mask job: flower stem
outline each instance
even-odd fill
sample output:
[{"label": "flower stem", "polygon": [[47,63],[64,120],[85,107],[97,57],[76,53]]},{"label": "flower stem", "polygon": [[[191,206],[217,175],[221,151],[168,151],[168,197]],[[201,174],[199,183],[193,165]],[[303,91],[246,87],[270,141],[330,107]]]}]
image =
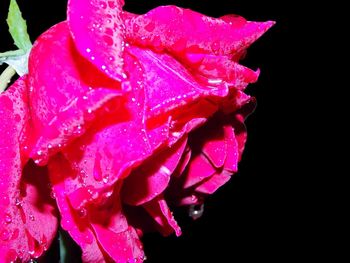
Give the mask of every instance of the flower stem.
[{"label": "flower stem", "polygon": [[16,71],[10,66],[8,66],[3,72],[0,76],[0,93],[1,93],[6,90],[7,87],[10,82],[12,77],[16,74]]}]

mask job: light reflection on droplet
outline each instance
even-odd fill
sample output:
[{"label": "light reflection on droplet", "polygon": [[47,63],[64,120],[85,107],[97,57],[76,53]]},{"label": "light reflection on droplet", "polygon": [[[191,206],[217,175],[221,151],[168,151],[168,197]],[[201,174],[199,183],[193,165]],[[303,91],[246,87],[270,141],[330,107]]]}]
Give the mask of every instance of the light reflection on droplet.
[{"label": "light reflection on droplet", "polygon": [[196,220],[203,216],[204,210],[204,204],[199,204],[201,205],[190,205],[189,210],[189,216],[194,220]]}]

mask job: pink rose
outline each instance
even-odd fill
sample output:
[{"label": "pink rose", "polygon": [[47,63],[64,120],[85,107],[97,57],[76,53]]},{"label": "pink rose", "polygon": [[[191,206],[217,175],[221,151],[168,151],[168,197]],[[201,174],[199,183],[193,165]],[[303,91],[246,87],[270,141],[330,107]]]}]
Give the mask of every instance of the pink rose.
[{"label": "pink rose", "polygon": [[56,233],[59,216],[61,225],[82,248],[84,262],[143,262],[144,255],[140,238],[143,232],[157,230],[164,235],[181,234],[181,230],[167,205],[201,204],[206,196],[214,192],[236,172],[246,139],[244,119],[254,108],[254,99],[244,93],[244,88],[258,79],[259,71],[254,72],[238,63],[246,48],[271,27],[275,22],[249,22],[240,17],[230,15],[220,18],[210,18],[193,11],[171,6],[159,7],[144,15],[136,15],[122,11],[123,1],[70,0],[68,4],[68,20],[52,27],[35,42],[29,58],[29,74],[20,79],[0,96],[0,132],[2,136],[0,143],[0,262],[9,262],[17,259],[23,261],[39,257],[50,245]]}]

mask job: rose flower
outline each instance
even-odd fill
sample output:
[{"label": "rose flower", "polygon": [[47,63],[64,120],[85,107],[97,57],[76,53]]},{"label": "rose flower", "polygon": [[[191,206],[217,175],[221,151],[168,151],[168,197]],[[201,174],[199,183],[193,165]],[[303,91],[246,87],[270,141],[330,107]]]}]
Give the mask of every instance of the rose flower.
[{"label": "rose flower", "polygon": [[140,237],[144,231],[159,231],[164,235],[181,234],[181,230],[167,205],[202,204],[206,196],[213,193],[236,173],[246,139],[244,119],[254,108],[254,99],[244,93],[245,86],[257,80],[259,73],[240,65],[238,61],[250,45],[272,26],[275,22],[250,22],[232,14],[219,18],[211,18],[193,11],[172,6],[159,7],[143,15],[135,15],[122,10],[123,0],[107,1],[95,0],[89,1],[69,0],[67,20],[54,26],[36,40],[29,57],[29,73],[18,80],[0,96],[0,135],[0,262],[26,261],[39,257],[47,250],[56,234],[59,222],[81,248],[84,262],[143,262],[144,256]]}]

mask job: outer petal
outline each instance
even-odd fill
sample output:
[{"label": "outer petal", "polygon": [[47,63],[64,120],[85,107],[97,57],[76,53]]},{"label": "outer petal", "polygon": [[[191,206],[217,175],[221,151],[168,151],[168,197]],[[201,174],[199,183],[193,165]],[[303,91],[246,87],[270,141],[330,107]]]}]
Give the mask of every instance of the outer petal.
[{"label": "outer petal", "polygon": [[122,57],[124,48],[124,25],[120,16],[124,2],[123,0],[113,0],[109,1],[103,0],[92,0],[88,1],[76,0],[68,0],[68,20],[72,35],[79,51],[82,55],[101,70],[111,77],[119,81],[122,80],[125,74],[123,71],[123,61]]},{"label": "outer petal", "polygon": [[[61,156],[57,156],[49,162],[51,179],[62,218],[62,227],[68,231],[72,237],[81,247],[83,251],[83,262],[117,262],[126,263],[132,260],[137,260],[134,262],[142,262],[144,257],[143,255],[142,246],[134,229],[128,226],[126,219],[122,213],[119,197],[119,186],[104,195],[99,196],[99,202],[85,205],[79,209],[75,209],[68,196],[73,187],[71,178],[76,176],[74,171],[67,161]],[[90,192],[90,188],[86,187],[87,192]]]},{"label": "outer petal", "polygon": [[56,233],[57,225],[56,210],[50,195],[46,169],[37,167],[31,162],[25,165],[28,160],[24,151],[27,147],[28,138],[27,129],[29,115],[28,111],[26,83],[26,76],[20,79],[5,92],[0,95],[0,114],[1,118],[0,127],[0,132],[2,136],[0,143],[0,259],[1,262],[12,262],[17,259],[25,261],[30,259],[39,257],[49,246]]},{"label": "outer petal", "polygon": [[[192,66],[195,70],[195,74],[200,81],[206,80],[208,84],[214,85],[222,83],[224,81],[230,85],[237,89],[244,89],[249,83],[253,83],[257,81],[259,74],[259,70],[255,72],[252,70],[239,64],[236,62],[225,56],[205,55],[200,54],[200,55],[187,54],[186,59],[186,63]],[[201,76],[205,76],[204,80]]]},{"label": "outer petal", "polygon": [[122,198],[125,203],[132,205],[139,205],[149,201],[164,191],[168,185],[172,174],[177,166],[187,143],[187,138],[184,138],[171,148],[167,148],[156,154],[147,160],[139,167],[134,170],[124,182],[122,190]]},{"label": "outer petal", "polygon": [[183,185],[184,188],[189,188],[193,186],[216,173],[216,169],[209,162],[205,156],[201,154],[198,154],[193,156],[190,162],[186,171],[183,176],[186,178]]},{"label": "outer petal", "polygon": [[172,57],[166,54],[158,54],[154,52],[133,47],[131,47],[131,52],[139,61],[143,73],[142,77],[138,81],[142,82],[145,88],[146,93],[147,111],[147,119],[163,114],[167,116],[175,114],[170,111],[178,110],[182,110],[189,104],[204,98],[213,97],[225,97],[228,93],[228,88],[225,83],[213,84],[208,83],[200,84],[190,73],[185,67]]},{"label": "outer petal", "polygon": [[200,185],[195,188],[196,192],[200,192],[206,194],[212,194],[219,188],[230,180],[231,176],[232,175],[225,172],[221,172],[223,173],[217,173],[215,174],[206,181],[202,182]]},{"label": "outer petal", "polygon": [[175,6],[164,6],[153,9],[145,15],[137,16],[125,14],[126,18],[126,34],[130,42],[143,46],[149,47],[159,51],[164,49],[172,53],[179,55],[186,53],[201,53],[221,55],[232,55],[239,53],[250,45],[271,27],[275,23],[271,21],[265,22],[247,22],[241,19],[240,20],[227,17],[223,19],[215,19],[187,9],[182,9]]},{"label": "outer petal", "polygon": [[[131,169],[153,154],[155,150],[165,143],[169,136],[168,125],[167,123],[157,127],[149,129],[146,128],[145,119],[145,97],[144,86],[138,81],[142,76],[142,71],[139,70],[139,65],[133,56],[127,56],[125,60],[128,71],[133,73],[129,82],[123,84],[128,85],[130,90],[125,96],[126,102],[124,106],[118,109],[118,116],[119,120],[116,122],[107,117],[103,118],[98,122],[82,137],[77,140],[66,149],[65,154],[80,175],[76,180],[76,185],[88,185],[99,191],[103,191],[113,185],[116,181],[125,177],[130,173]],[[73,194],[74,198],[81,195]],[[84,198],[80,202],[85,203]]]},{"label": "outer petal", "polygon": [[157,197],[149,202],[143,205],[143,206],[146,210],[153,218],[158,224],[160,228],[160,232],[164,235],[166,236],[171,234],[175,231],[176,235],[179,236],[182,234],[181,229],[178,225],[171,212],[163,196],[162,195]]},{"label": "outer petal", "polygon": [[[188,95],[189,101],[203,97],[211,97],[214,92],[215,88],[211,89],[198,85],[178,62],[165,55],[157,55],[150,51],[145,51],[135,48],[130,48],[125,55],[126,69],[130,74],[130,80],[122,83],[126,90],[130,90],[125,95],[125,105],[118,109],[118,121],[105,117],[90,128],[86,135],[77,140],[64,151],[66,155],[80,175],[76,180],[76,185],[88,185],[99,191],[103,191],[112,185],[119,179],[126,177],[132,169],[154,153],[158,148],[163,147],[168,143],[172,145],[197,126],[203,123],[203,116],[210,116],[218,107],[203,99],[188,107],[185,102],[179,99],[183,95]],[[145,125],[149,120],[148,111],[158,105],[161,112],[173,113],[173,133],[169,142],[169,124],[167,119],[163,120],[158,119],[155,125]],[[71,193],[70,198],[78,205],[90,201],[77,189],[78,193]],[[186,108],[188,114],[187,116],[182,108]],[[202,105],[210,105],[203,110]],[[192,123],[192,119],[201,121]],[[185,75],[179,75],[178,70]],[[194,108],[198,110],[191,112]],[[185,120],[189,120],[188,124]]]},{"label": "outer petal", "polygon": [[37,163],[43,164],[47,161],[49,152],[51,154],[61,150],[62,146],[82,134],[85,130],[96,117],[98,109],[103,105],[110,100],[118,97],[122,93],[118,90],[120,87],[120,83],[113,81],[97,70],[78,54],[71,39],[66,22],[62,22],[49,30],[40,37],[33,46],[29,61],[29,82],[31,90],[30,95],[32,118],[36,133],[35,146],[31,154]]}]

